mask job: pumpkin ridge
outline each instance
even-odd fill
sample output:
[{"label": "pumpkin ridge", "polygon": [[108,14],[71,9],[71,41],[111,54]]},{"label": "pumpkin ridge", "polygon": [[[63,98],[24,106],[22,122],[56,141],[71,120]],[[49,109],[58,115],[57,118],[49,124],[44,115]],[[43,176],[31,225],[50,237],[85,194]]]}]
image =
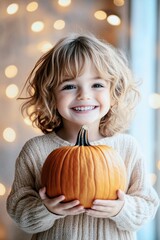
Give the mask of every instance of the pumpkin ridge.
[{"label": "pumpkin ridge", "polygon": [[[79,182],[79,173],[78,173],[79,171],[78,166],[79,156],[77,152],[78,150],[79,152],[79,148],[76,147],[76,153],[75,151],[75,147],[73,148],[72,149],[70,153],[70,159],[68,161],[70,162],[69,167],[70,170],[71,168],[71,173],[72,175],[71,180],[70,178],[72,184],[70,184],[70,186],[68,187],[70,187],[72,191],[71,195],[74,196],[71,198],[73,198],[72,200],[78,199],[77,196],[78,194],[79,196],[79,187],[77,187],[77,186]],[[76,165],[77,163],[77,167]]]},{"label": "pumpkin ridge", "polygon": [[[70,150],[70,149],[66,147],[62,147],[61,149],[55,149],[55,152],[53,149],[54,160],[50,161],[50,171],[49,171],[47,183],[48,183],[48,194],[50,197],[54,197],[59,195],[62,194],[63,194],[61,185],[62,187],[61,178],[62,174],[61,174],[65,158],[68,151]],[[61,161],[57,160],[61,157]],[[53,192],[53,194],[50,194],[50,192]],[[51,158],[52,154],[52,152],[50,156]],[[57,176],[59,177],[55,177],[55,175]],[[66,153],[66,148],[67,150],[67,152]],[[50,157],[49,159],[51,159]]]},{"label": "pumpkin ridge", "polygon": [[[111,187],[109,186],[111,186],[110,177],[110,170],[109,172],[110,167],[108,166],[111,161],[110,160],[110,159],[108,160],[108,156],[107,156],[105,156],[109,153],[108,149],[106,153],[103,152],[105,151],[100,148],[102,147],[96,146],[98,150],[99,150],[103,157],[103,158],[101,159],[106,159],[106,157],[107,157],[107,162],[106,161],[106,160],[103,161],[103,162],[106,167],[107,171],[105,175],[105,179],[107,175],[108,184],[107,182],[108,189],[105,190],[104,188],[103,192],[103,196],[107,196],[104,198],[109,199],[109,195]],[[104,145],[106,151],[106,147],[107,148],[109,147],[106,145]],[[106,193],[107,191],[107,195]],[[110,158],[110,155],[109,157]]]},{"label": "pumpkin ridge", "polygon": [[[80,178],[81,174],[80,176],[79,160],[80,152],[81,148],[78,147],[77,150],[77,154],[75,151],[75,154],[76,162],[73,164],[77,164],[76,169],[77,167],[77,177],[75,173],[74,176],[75,176],[74,179],[76,178],[77,180],[77,183],[76,180],[74,185],[75,189],[74,193],[75,199],[80,195]],[[74,166],[75,169],[75,165]]]},{"label": "pumpkin ridge", "polygon": [[[87,197],[86,188],[85,189],[86,183],[88,188],[88,184],[85,181],[85,179],[88,179],[88,168],[85,166],[87,166],[86,161],[86,153],[84,151],[84,147],[86,151],[86,146],[83,145],[78,148],[80,148],[79,152],[80,150],[80,156],[79,160],[80,168],[79,167],[80,171],[80,180],[81,178],[80,185],[80,193],[79,191],[80,197],[80,201],[83,206],[83,201],[86,201]],[[84,180],[84,176],[85,174],[85,178]]]},{"label": "pumpkin ridge", "polygon": [[[92,147],[91,145],[88,149],[87,147],[87,156],[86,161],[88,177],[87,180],[88,191],[87,192],[87,197],[89,194],[89,200],[92,201],[91,203],[90,201],[90,208],[91,206],[93,201],[95,198],[96,189],[95,178],[95,164],[93,158],[94,160],[93,154],[91,150],[91,146]],[[88,157],[88,162],[87,160]],[[92,184],[91,182],[92,180]]]},{"label": "pumpkin ridge", "polygon": [[50,198],[50,185],[51,185],[53,181],[52,180],[52,174],[51,173],[53,168],[54,170],[56,163],[56,161],[52,161],[50,164],[50,159],[51,155],[50,153],[49,159],[48,157],[46,163],[48,160],[49,168],[47,168],[48,171],[47,176],[48,174],[48,179],[45,179],[48,181],[46,183],[47,187],[46,185],[47,189],[47,194]]},{"label": "pumpkin ridge", "polygon": [[[50,176],[50,172],[51,170],[50,163],[51,165],[49,158],[51,155],[51,153],[50,153],[45,161],[43,165],[41,177],[41,183],[42,187],[46,187],[48,191],[48,184],[47,183],[48,179],[45,178],[46,174],[48,176]],[[53,165],[55,162],[52,162]]]},{"label": "pumpkin ridge", "polygon": [[[61,182],[60,176],[61,176],[62,169],[64,161],[65,155],[63,155],[64,151],[64,148],[62,148],[61,151],[57,151],[56,154],[54,153],[55,162],[54,166],[53,164],[49,167],[51,168],[49,178],[49,188],[51,192],[53,187],[54,195],[55,196],[56,196],[62,193]],[[59,157],[60,156],[64,156],[62,157],[60,162],[58,161]],[[55,173],[58,177],[58,179],[52,176],[55,176]]]},{"label": "pumpkin ridge", "polygon": [[107,199],[111,199],[110,195],[111,191],[112,188],[113,190],[116,183],[115,180],[117,178],[115,174],[115,170],[114,172],[112,171],[111,173],[111,169],[114,169],[115,165],[115,162],[111,159],[113,159],[113,150],[114,152],[116,151],[111,148],[111,147],[106,145],[105,148],[105,153],[100,147],[99,149],[103,157],[108,159],[106,160],[108,161],[104,161],[105,164],[108,171],[107,174],[108,186],[107,195]]},{"label": "pumpkin ridge", "polygon": [[[96,170],[95,165],[95,161],[92,161],[94,166],[93,169],[94,182],[93,186],[94,184],[94,195],[93,200],[97,199],[96,198],[97,186],[95,174],[95,168]],[[92,151],[90,151],[92,156],[92,159],[94,159],[94,158],[93,155],[94,156]]]},{"label": "pumpkin ridge", "polygon": [[[70,190],[71,192],[71,188],[72,184],[70,187],[70,181],[71,183],[73,179],[71,179],[72,177],[70,176],[70,179],[68,175],[68,170],[70,166],[71,161],[70,154],[72,157],[71,152],[72,152],[76,149],[74,147],[72,148],[68,148],[64,155],[65,156],[61,155],[62,156],[64,157],[61,159],[64,159],[62,166],[61,172],[60,183],[62,195],[63,193],[66,199],[65,198],[65,202],[67,200],[69,200],[67,199],[71,197],[67,195],[66,190],[66,188],[67,190],[69,185]],[[72,193],[69,195],[73,196],[74,195],[73,190],[73,186],[72,189]],[[68,179],[66,179],[66,175],[68,178]]]}]

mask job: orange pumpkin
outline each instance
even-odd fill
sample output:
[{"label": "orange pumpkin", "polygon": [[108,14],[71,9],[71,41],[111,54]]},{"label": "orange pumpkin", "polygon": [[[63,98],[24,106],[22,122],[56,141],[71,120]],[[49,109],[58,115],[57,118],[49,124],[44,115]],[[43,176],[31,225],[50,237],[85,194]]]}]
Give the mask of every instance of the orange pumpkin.
[{"label": "orange pumpkin", "polygon": [[126,171],[124,163],[120,156],[112,147],[104,145],[98,145],[94,146],[89,144],[88,139],[88,131],[83,126],[79,132],[75,146],[64,146],[54,150],[49,154],[43,166],[41,178],[42,182],[42,186],[46,186],[47,195],[52,198],[58,196],[62,194],[65,196],[65,202],[73,200],[78,199],[82,205],[86,208],[90,208],[94,199],[117,199],[117,193],[116,193],[118,189],[125,191],[126,185]]}]

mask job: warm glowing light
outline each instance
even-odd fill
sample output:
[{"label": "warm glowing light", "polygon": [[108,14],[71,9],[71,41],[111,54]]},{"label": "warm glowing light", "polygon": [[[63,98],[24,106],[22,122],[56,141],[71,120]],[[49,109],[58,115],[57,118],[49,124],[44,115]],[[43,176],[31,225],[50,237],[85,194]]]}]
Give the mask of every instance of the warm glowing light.
[{"label": "warm glowing light", "polygon": [[53,46],[50,42],[46,41],[44,41],[38,44],[38,49],[43,53],[44,53],[51,49]]},{"label": "warm glowing light", "polygon": [[10,15],[14,14],[18,11],[19,7],[19,5],[15,3],[10,4],[7,8],[7,13]]},{"label": "warm glowing light", "polygon": [[160,94],[154,93],[150,95],[149,98],[149,103],[150,107],[156,109],[160,108]]},{"label": "warm glowing light", "polygon": [[32,126],[32,123],[30,119],[28,118],[30,117],[26,117],[25,119],[24,117],[24,121],[28,126]]},{"label": "warm glowing light", "polygon": [[0,227],[0,239],[7,239],[8,237],[7,230],[9,229],[6,229],[5,225],[1,223],[3,222],[1,220]]},{"label": "warm glowing light", "polygon": [[3,132],[3,138],[8,142],[14,142],[16,138],[16,134],[14,130],[13,129],[8,127],[9,128],[6,128]]},{"label": "warm glowing light", "polygon": [[160,159],[157,163],[157,167],[159,171],[160,169]]},{"label": "warm glowing light", "polygon": [[5,195],[6,191],[6,190],[5,186],[1,183],[0,184],[0,196],[1,196]]},{"label": "warm glowing light", "polygon": [[32,12],[36,11],[38,7],[38,3],[35,1],[31,2],[27,5],[27,7],[26,8],[28,12]]},{"label": "warm glowing light", "polygon": [[58,0],[58,4],[63,7],[66,7],[70,5],[71,4],[71,0]]},{"label": "warm glowing light", "polygon": [[[35,108],[32,106],[28,108],[28,113],[31,114],[35,111]],[[33,91],[34,94],[34,90],[33,87],[31,91]]]},{"label": "warm glowing light", "polygon": [[157,177],[155,173],[150,173],[150,178],[152,186],[153,185],[156,183]]},{"label": "warm glowing light", "polygon": [[97,11],[94,13],[95,18],[99,20],[103,20],[106,19],[107,15],[106,12],[105,12],[101,10]]},{"label": "warm glowing light", "polygon": [[5,74],[7,78],[13,78],[17,75],[18,71],[17,67],[14,65],[10,65],[6,67],[5,70]]},{"label": "warm glowing light", "polygon": [[31,26],[31,30],[34,32],[39,32],[43,30],[44,28],[44,23],[41,21],[38,21],[34,22]]},{"label": "warm glowing light", "polygon": [[18,94],[19,90],[17,86],[18,85],[12,84],[10,84],[6,89],[6,96],[9,98],[15,98]]},{"label": "warm glowing light", "polygon": [[55,20],[53,27],[57,30],[62,30],[65,26],[65,22],[62,20],[57,20],[56,22]]},{"label": "warm glowing light", "polygon": [[121,24],[121,19],[116,15],[112,14],[108,16],[107,19],[108,23],[114,26],[117,26]]},{"label": "warm glowing light", "polygon": [[123,0],[114,0],[113,3],[117,6],[119,7],[124,5],[125,1]]}]

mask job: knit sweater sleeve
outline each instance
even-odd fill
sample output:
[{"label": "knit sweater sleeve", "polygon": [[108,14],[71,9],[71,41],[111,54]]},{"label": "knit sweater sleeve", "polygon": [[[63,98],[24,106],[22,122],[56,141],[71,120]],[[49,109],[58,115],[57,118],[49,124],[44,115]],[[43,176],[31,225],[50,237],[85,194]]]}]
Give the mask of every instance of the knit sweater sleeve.
[{"label": "knit sweater sleeve", "polygon": [[122,230],[137,231],[141,227],[148,221],[153,219],[155,215],[159,205],[159,198],[156,192],[148,179],[149,177],[147,173],[147,170],[143,155],[141,153],[140,148],[137,143],[135,139],[133,138],[127,151],[126,159],[125,161],[127,170],[128,178],[128,189],[125,196],[125,202],[124,206],[120,212],[115,216],[111,218],[116,224],[118,228]]},{"label": "knit sweater sleeve", "polygon": [[[40,172],[38,169],[38,165],[36,162],[38,155],[34,154],[36,146],[31,147],[27,142],[23,148],[16,162],[15,176],[11,192],[7,199],[7,210],[9,214],[21,229],[29,233],[35,233],[45,231],[51,228],[56,220],[62,217],[49,212],[42,202],[39,195],[38,191],[40,187]],[[34,151],[33,152],[32,148],[33,147]],[[39,159],[37,162],[41,160]]]}]

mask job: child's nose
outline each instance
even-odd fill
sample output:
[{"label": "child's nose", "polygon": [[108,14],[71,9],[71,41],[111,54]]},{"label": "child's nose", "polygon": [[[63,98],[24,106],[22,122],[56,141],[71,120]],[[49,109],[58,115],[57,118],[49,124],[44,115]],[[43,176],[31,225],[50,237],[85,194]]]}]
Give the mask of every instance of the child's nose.
[{"label": "child's nose", "polygon": [[91,98],[89,91],[85,89],[82,89],[78,91],[77,98],[79,100],[86,100]]}]

